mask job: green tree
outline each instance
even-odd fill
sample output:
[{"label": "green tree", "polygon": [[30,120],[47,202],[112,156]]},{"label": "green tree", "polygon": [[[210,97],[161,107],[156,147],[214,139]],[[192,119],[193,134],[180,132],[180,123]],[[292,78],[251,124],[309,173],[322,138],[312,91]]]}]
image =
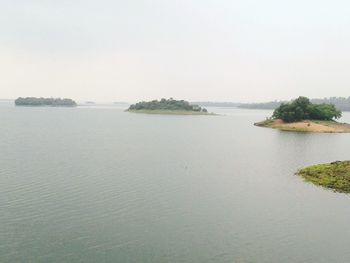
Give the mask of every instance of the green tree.
[{"label": "green tree", "polygon": [[303,120],[307,119],[322,120],[331,120],[336,119],[341,117],[341,112],[336,109],[334,105],[330,104],[315,104],[311,103],[309,99],[305,97],[300,97],[289,103],[282,103],[274,112],[272,117],[276,119],[281,119],[286,122],[294,122]]}]

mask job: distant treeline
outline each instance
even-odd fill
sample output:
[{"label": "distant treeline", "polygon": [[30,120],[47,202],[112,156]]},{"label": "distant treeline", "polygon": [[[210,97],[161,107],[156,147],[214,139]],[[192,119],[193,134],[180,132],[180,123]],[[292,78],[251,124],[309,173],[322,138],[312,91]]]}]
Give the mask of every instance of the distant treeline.
[{"label": "distant treeline", "polygon": [[270,101],[272,102],[254,103],[242,103],[237,106],[238,108],[253,109],[275,109],[279,107],[282,103],[286,103],[289,101]]},{"label": "distant treeline", "polygon": [[[310,99],[311,103],[316,104],[333,104],[336,108],[337,110],[344,111],[350,111],[350,97],[347,98],[343,97],[330,97],[332,98],[314,99]],[[252,109],[272,109],[272,110],[277,108],[283,103],[287,103],[291,101],[270,101],[272,102],[258,103],[243,103],[238,105],[237,107],[241,108]]]},{"label": "distant treeline", "polygon": [[330,97],[332,98],[316,99],[311,99],[311,102],[315,104],[323,104],[323,103],[327,104],[331,104],[335,105],[336,109],[342,111],[350,111],[350,97],[347,98],[343,97]]},{"label": "distant treeline", "polygon": [[45,98],[39,97],[41,98],[32,97],[28,97],[24,98],[20,97],[19,98],[15,100],[15,105],[18,106],[51,106],[56,107],[60,106],[73,107],[77,105],[75,101],[71,99],[65,98],[64,99],[58,98]]},{"label": "distant treeline", "polygon": [[[197,102],[195,103],[201,106],[224,107],[235,107],[247,109],[268,109],[273,110],[279,107],[282,103],[287,103],[291,101],[269,101],[271,102],[255,103],[246,103],[224,102]],[[350,97],[347,98],[343,97],[330,97],[332,98],[314,99],[309,100],[314,104],[331,104],[335,105],[336,109],[342,111],[350,111]]]},{"label": "distant treeline", "polygon": [[213,102],[208,101],[204,102],[191,102],[192,105],[199,105],[203,107],[237,107],[242,104],[241,103],[229,102]]}]

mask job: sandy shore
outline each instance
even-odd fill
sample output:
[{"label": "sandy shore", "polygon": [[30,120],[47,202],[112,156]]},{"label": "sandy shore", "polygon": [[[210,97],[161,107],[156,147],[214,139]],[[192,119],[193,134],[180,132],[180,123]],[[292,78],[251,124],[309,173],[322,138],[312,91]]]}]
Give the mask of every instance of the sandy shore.
[{"label": "sandy shore", "polygon": [[253,124],[260,127],[265,127],[278,129],[286,131],[306,132],[323,133],[350,133],[350,124],[336,122],[334,121],[326,121],[306,120],[298,122],[290,123],[286,123],[279,119],[273,120],[268,120],[264,121]]}]

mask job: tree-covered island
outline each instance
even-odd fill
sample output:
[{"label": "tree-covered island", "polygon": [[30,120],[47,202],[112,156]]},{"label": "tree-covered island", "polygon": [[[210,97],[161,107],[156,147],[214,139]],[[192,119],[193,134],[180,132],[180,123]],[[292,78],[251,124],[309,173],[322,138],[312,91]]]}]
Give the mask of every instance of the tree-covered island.
[{"label": "tree-covered island", "polygon": [[66,98],[63,99],[59,98],[47,98],[39,97],[41,98],[33,97],[26,97],[24,98],[20,97],[15,100],[15,105],[18,106],[43,106],[62,107],[73,107],[77,106],[77,104],[74,100]]},{"label": "tree-covered island", "polygon": [[337,161],[332,163],[326,164],[321,164],[308,167],[302,169],[297,172],[297,175],[302,176],[305,180],[310,182],[316,185],[322,186],[326,188],[332,189],[337,192],[350,193],[350,161]]},{"label": "tree-covered island", "polygon": [[183,100],[166,99],[162,98],[161,100],[155,100],[147,102],[143,101],[144,102],[139,102],[130,106],[126,111],[139,113],[160,114],[167,114],[190,115],[206,115],[210,114],[206,109],[201,107],[197,105],[192,105],[188,102]]},{"label": "tree-covered island", "polygon": [[335,120],[341,117],[342,113],[331,104],[313,104],[307,97],[300,97],[288,103],[282,103],[278,108],[274,110],[272,117],[262,122],[255,123],[256,126],[274,128],[287,131],[309,132],[340,133],[350,132],[350,125],[348,124],[336,122]]}]

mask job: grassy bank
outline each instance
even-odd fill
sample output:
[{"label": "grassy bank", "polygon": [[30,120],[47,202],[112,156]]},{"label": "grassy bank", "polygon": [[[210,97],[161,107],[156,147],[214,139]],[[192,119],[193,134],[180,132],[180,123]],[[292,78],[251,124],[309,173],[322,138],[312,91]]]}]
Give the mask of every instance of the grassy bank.
[{"label": "grassy bank", "polygon": [[260,127],[264,127],[278,129],[285,131],[305,132],[322,133],[350,133],[350,125],[345,123],[341,123],[334,121],[328,121],[306,120],[298,122],[286,123],[279,119],[267,119],[267,120],[253,124]]},{"label": "grassy bank", "polygon": [[127,112],[135,113],[152,114],[172,115],[207,115],[212,116],[217,114],[198,111],[190,111],[172,110],[127,110]]},{"label": "grassy bank", "polygon": [[301,176],[307,180],[317,185],[332,189],[337,192],[350,193],[350,161],[344,161],[342,162],[338,161],[328,164],[322,164],[316,165],[301,169],[297,173],[297,175]]}]

